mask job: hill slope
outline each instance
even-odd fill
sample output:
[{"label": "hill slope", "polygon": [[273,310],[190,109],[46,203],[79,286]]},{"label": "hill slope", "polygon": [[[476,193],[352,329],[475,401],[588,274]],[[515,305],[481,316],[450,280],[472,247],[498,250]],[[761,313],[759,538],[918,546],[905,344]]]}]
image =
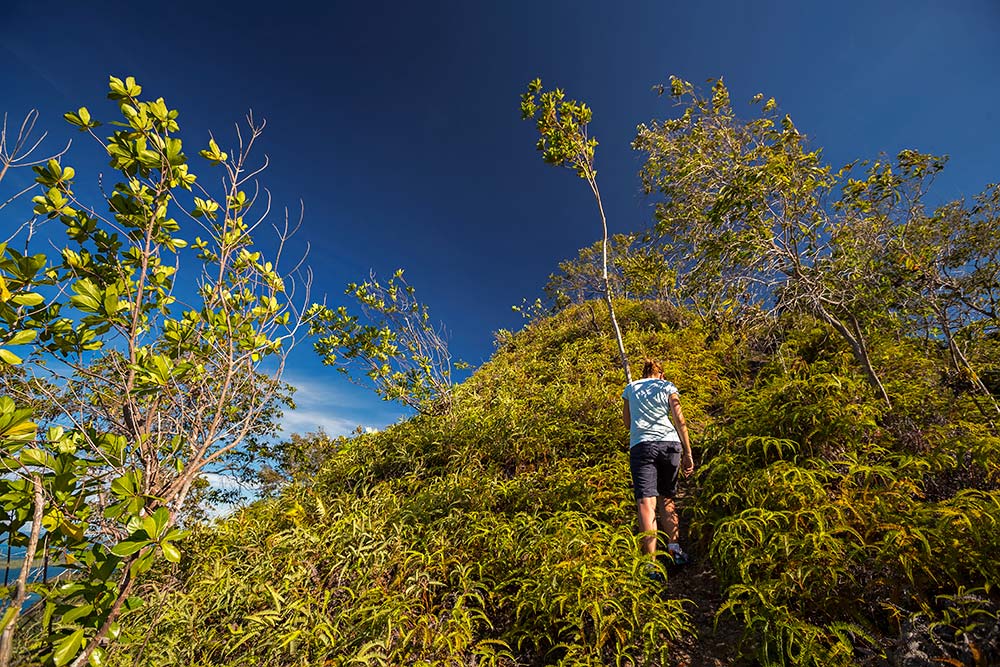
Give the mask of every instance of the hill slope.
[{"label": "hill slope", "polygon": [[619,313],[631,355],[664,358],[666,374],[680,389],[699,467],[682,503],[688,546],[700,559],[690,570],[668,571],[666,587],[650,584],[639,556],[619,395],[624,381],[602,311],[585,303],[498,340],[496,355],[458,388],[453,415],[410,419],[383,432],[334,441],[316,476],[191,537],[183,563],[146,583],[148,604],[124,624],[134,643],[111,654],[112,664],[196,665],[549,664],[920,664],[920,653],[983,665],[1000,659],[996,592],[986,584],[1000,579],[1000,494],[997,490],[999,442],[968,395],[945,385],[935,359],[900,341],[886,342],[876,352],[878,362],[897,371],[889,386],[898,408],[889,414],[852,366],[850,354],[823,328],[805,319],[754,334],[701,324],[664,304],[620,302]]}]

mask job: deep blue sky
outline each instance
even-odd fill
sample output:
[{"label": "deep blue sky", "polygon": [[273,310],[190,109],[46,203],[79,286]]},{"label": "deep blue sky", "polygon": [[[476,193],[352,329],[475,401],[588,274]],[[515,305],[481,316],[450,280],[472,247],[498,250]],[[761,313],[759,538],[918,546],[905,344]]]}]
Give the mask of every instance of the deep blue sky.
[{"label": "deep blue sky", "polygon": [[[599,223],[587,187],[572,174],[543,165],[534,149],[534,130],[519,119],[518,96],[535,75],[593,106],[600,183],[613,232],[637,230],[650,225],[650,206],[638,190],[639,157],[628,148],[637,124],[675,111],[650,88],[675,74],[696,83],[721,74],[738,101],[759,91],[774,97],[834,165],[907,147],[951,155],[951,163],[935,189],[940,200],[972,195],[998,178],[1000,83],[1000,4],[996,0],[857,2],[491,2],[195,2],[145,3],[1,1],[0,9],[0,109],[15,117],[36,106],[55,143],[70,135],[61,113],[85,105],[99,118],[109,118],[114,110],[104,99],[108,74],[136,76],[148,95],[161,96],[178,109],[189,154],[212,128],[225,148],[233,125],[250,108],[269,121],[264,146],[273,166],[261,177],[279,206],[305,204],[306,218],[299,239],[311,242],[315,297],[327,293],[336,303],[346,282],[402,267],[435,318],[446,322],[456,355],[476,365],[490,356],[493,331],[522,324],[510,306],[537,295],[557,263],[599,237]],[[288,378],[300,386],[300,412],[288,426],[303,431],[324,423],[330,433],[391,422],[403,411],[355,389],[314,359],[308,342],[294,353]],[[86,178],[85,167],[105,164],[90,143],[79,140],[67,159]]]}]

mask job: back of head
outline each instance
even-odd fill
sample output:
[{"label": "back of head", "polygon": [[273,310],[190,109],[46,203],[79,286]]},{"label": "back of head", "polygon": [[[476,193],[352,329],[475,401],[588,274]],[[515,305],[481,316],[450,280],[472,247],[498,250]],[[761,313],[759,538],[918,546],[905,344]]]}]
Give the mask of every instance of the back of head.
[{"label": "back of head", "polygon": [[642,374],[642,378],[649,378],[663,374],[663,369],[662,365],[659,361],[649,358],[647,358],[644,362]]}]

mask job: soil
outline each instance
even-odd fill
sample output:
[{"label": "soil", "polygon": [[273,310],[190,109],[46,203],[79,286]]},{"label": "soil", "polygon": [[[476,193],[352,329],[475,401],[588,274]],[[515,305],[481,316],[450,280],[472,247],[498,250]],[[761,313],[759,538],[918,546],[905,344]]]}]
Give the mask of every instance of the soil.
[{"label": "soil", "polygon": [[686,528],[689,522],[683,511],[683,491],[678,497],[678,505],[681,510],[680,532],[681,542],[690,557],[690,562],[682,566],[668,565],[668,577],[663,594],[666,598],[682,600],[691,617],[695,632],[675,643],[671,652],[671,667],[747,667],[756,664],[753,660],[741,657],[742,624],[731,614],[717,615],[724,600],[723,591],[707,554],[699,553],[697,546],[688,539]]},{"label": "soil", "polygon": [[692,562],[682,566],[672,566],[668,568],[668,577],[663,596],[681,600],[690,614],[695,633],[687,636],[675,643],[671,652],[671,667],[725,667],[754,664],[741,659],[739,647],[743,632],[742,625],[731,614],[724,614],[717,619],[717,613],[724,600],[718,580],[707,558],[692,554]]}]

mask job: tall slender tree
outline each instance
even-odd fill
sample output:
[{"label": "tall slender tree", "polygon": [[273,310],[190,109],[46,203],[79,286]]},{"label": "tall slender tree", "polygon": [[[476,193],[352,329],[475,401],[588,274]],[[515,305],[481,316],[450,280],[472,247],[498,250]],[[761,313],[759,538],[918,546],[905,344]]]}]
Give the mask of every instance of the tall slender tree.
[{"label": "tall slender tree", "polygon": [[608,230],[607,221],[597,181],[597,172],[594,166],[595,149],[598,144],[597,140],[589,135],[588,126],[592,119],[592,111],[585,103],[574,100],[566,100],[564,90],[557,88],[543,92],[541,80],[536,78],[528,84],[527,91],[521,95],[522,120],[534,119],[540,136],[536,146],[546,163],[571,169],[581,178],[586,181],[595,199],[602,224],[602,292],[608,308],[612,328],[618,347],[624,372],[628,383],[632,380],[629,363],[620,329],[615,313],[608,269]]}]

